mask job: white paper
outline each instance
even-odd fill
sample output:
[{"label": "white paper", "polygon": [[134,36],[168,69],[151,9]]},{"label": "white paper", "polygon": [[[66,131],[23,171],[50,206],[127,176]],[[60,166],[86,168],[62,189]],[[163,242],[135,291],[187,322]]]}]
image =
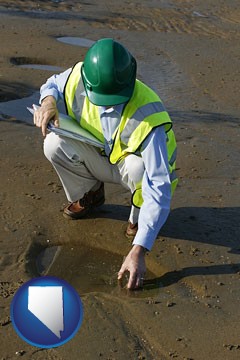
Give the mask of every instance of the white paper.
[{"label": "white paper", "polygon": [[[82,128],[78,122],[69,116],[59,113],[59,127],[55,127],[52,122],[49,122],[48,127],[47,125],[48,130],[53,132],[59,135],[64,136],[81,141],[86,143],[100,148],[104,148],[104,147],[103,143],[99,141],[96,137],[86,130]],[[40,106],[38,106],[34,104],[32,108],[26,108],[34,115],[34,111]]]}]

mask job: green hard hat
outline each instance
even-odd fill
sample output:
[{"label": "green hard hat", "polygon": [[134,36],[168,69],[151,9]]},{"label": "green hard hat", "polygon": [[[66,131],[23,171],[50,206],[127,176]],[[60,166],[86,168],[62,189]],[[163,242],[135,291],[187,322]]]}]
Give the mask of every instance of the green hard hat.
[{"label": "green hard hat", "polygon": [[126,48],[116,41],[110,38],[106,38],[98,41],[89,49],[85,57],[84,62],[81,68],[81,73],[85,89],[87,96],[92,103],[99,106],[107,106],[116,105],[128,101],[132,95],[134,88],[136,77],[136,69],[137,67],[135,59]]}]

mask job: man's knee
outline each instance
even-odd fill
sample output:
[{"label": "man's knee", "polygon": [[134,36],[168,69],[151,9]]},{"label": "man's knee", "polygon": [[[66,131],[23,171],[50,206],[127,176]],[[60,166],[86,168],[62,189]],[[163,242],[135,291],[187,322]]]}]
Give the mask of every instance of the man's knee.
[{"label": "man's knee", "polygon": [[53,133],[49,133],[44,140],[43,148],[44,154],[49,161],[53,161],[60,146],[61,139],[56,135]]},{"label": "man's knee", "polygon": [[125,164],[128,175],[132,182],[136,184],[140,182],[142,179],[144,171],[145,170],[143,161],[141,157],[131,154],[125,158]]}]

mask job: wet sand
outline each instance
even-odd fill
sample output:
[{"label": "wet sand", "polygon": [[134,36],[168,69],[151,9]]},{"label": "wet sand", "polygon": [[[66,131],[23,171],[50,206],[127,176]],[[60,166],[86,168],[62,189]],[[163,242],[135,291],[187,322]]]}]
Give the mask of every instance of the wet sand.
[{"label": "wet sand", "polygon": [[[0,138],[1,165],[0,222],[0,359],[13,359],[21,355],[24,359],[129,359],[234,360],[240,357],[239,322],[240,311],[239,178],[239,63],[240,13],[238,1],[140,1],[93,1],[89,2],[69,1],[9,1],[0,1],[1,52],[0,93]],[[148,274],[143,291],[128,292],[117,287],[116,274],[131,245],[124,235],[130,204],[129,194],[123,187],[106,184],[106,203],[82,221],[65,221],[62,212],[66,199],[56,174],[42,153],[42,137],[39,130],[30,125],[31,117],[25,110],[25,103],[30,106],[40,86],[55,71],[47,70],[44,66],[67,68],[84,57],[89,41],[94,41],[102,37],[113,37],[127,46],[138,60],[138,77],[157,90],[173,118],[178,145],[178,172],[180,183],[172,202],[172,211],[151,252],[147,257]],[[14,331],[9,316],[9,308],[13,295],[23,282],[44,273],[63,277],[79,290],[84,306],[84,320],[81,329],[71,341],[56,349],[45,350],[32,347],[21,340]],[[58,41],[58,37],[78,37],[86,40],[85,46],[71,45]]]}]

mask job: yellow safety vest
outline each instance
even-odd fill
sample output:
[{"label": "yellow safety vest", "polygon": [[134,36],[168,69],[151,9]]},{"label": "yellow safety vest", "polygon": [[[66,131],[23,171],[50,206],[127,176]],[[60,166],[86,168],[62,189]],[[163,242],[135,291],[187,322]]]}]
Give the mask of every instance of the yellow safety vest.
[{"label": "yellow safety vest", "polygon": [[[110,163],[115,164],[131,153],[140,154],[141,146],[143,142],[152,130],[158,126],[164,126],[167,137],[167,145],[169,168],[171,183],[171,192],[173,193],[177,185],[178,181],[175,170],[176,166],[176,142],[172,126],[172,122],[162,102],[156,93],[140,81],[136,80],[134,91],[131,98],[124,108],[119,126],[113,135],[113,143],[109,157]],[[85,93],[83,82],[81,78],[81,69],[82,63],[78,62],[73,68],[65,85],[64,94],[65,103],[68,114],[80,122],[80,125],[91,133],[102,142],[104,143],[104,138],[102,130],[98,106],[91,103],[88,99]],[[135,206],[140,207],[143,202],[141,187],[140,183],[133,194],[132,201]]]}]

